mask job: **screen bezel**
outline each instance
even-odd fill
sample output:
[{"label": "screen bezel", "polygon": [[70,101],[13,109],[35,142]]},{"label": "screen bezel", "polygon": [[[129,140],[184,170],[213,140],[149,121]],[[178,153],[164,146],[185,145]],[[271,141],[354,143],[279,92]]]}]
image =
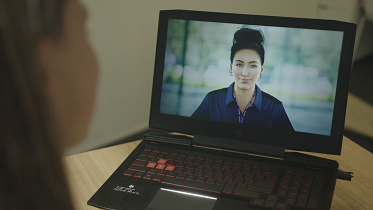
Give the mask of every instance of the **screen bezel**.
[{"label": "screen bezel", "polygon": [[[160,11],[153,83],[149,127],[183,133],[193,135],[202,135],[249,142],[283,147],[287,149],[313,152],[340,155],[342,143],[345,116],[348,92],[348,86],[351,68],[356,28],[355,24],[337,21],[282,17],[250,15],[207,12],[179,10],[165,10]],[[160,107],[163,77],[165,52],[169,19],[176,19],[202,21],[270,26],[298,28],[340,31],[344,32],[341,51],[339,71],[336,91],[331,133],[331,136],[267,128],[263,127],[236,124],[197,119],[188,117],[160,113]],[[236,135],[238,130],[240,130],[240,134]]]}]

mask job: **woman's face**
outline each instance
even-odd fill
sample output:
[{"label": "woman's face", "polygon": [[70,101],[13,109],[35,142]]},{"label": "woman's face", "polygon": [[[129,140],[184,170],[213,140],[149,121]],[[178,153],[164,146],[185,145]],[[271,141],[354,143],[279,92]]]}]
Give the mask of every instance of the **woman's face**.
[{"label": "woman's face", "polygon": [[84,8],[78,0],[67,0],[63,13],[62,26],[62,32],[60,37],[56,39],[46,37],[40,40],[39,45],[39,57],[41,62],[41,66],[46,78],[46,82],[47,96],[51,105],[52,113],[57,125],[57,133],[61,139],[59,143],[62,150],[78,143],[86,136],[93,109],[95,98],[96,87],[98,76],[98,67],[94,53],[87,39],[85,28],[86,12]]},{"label": "woman's face", "polygon": [[255,50],[244,49],[237,52],[234,56],[233,60],[231,64],[231,71],[233,75],[235,83],[235,88],[238,88],[242,90],[248,90],[254,88],[256,83],[263,71],[264,65],[261,65],[261,61],[259,55]]}]

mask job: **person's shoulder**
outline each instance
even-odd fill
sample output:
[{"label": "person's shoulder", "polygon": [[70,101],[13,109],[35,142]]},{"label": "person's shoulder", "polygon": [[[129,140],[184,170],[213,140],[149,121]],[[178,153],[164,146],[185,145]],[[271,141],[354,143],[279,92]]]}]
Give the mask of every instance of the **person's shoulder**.
[{"label": "person's shoulder", "polygon": [[282,103],[282,102],[273,96],[267,93],[262,91],[262,97],[267,99],[271,101],[276,104],[281,105]]},{"label": "person's shoulder", "polygon": [[217,95],[226,94],[228,88],[224,88],[220,89],[214,90],[208,93],[207,96],[208,96],[212,97]]}]

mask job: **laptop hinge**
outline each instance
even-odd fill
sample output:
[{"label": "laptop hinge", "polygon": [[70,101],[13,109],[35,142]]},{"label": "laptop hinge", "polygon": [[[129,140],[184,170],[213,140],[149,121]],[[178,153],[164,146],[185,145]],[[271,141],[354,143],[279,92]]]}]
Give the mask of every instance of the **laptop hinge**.
[{"label": "laptop hinge", "polygon": [[169,134],[150,133],[148,134],[144,134],[143,136],[143,140],[149,141],[150,143],[154,142],[156,144],[161,143],[165,143],[181,145],[186,146],[191,146],[193,138],[188,136],[183,135]]},{"label": "laptop hinge", "polygon": [[195,135],[193,140],[193,144],[198,145],[217,148],[227,149],[250,153],[270,156],[275,157],[280,157],[282,158],[285,152],[285,148],[269,145],[259,144],[255,143],[251,143],[243,141],[213,137],[209,136],[197,135]]}]

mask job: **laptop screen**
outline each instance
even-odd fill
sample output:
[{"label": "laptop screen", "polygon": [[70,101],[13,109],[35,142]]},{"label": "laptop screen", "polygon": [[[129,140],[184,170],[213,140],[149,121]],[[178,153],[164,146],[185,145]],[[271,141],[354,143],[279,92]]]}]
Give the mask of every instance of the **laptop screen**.
[{"label": "laptop screen", "polygon": [[[309,151],[316,151],[306,145],[310,143],[315,144],[319,139],[326,140],[325,148],[332,148],[326,144],[341,143],[343,126],[343,122],[336,123],[336,119],[344,121],[349,71],[351,66],[353,39],[348,40],[350,32],[344,23],[335,21],[334,28],[330,23],[317,20],[253,16],[221,15],[205,13],[199,16],[198,12],[194,15],[185,10],[186,19],[180,11],[163,19],[161,15],[158,40],[152,104],[151,127],[155,114],[169,119],[172,126],[154,126],[159,128],[186,133],[209,135],[268,144],[275,141],[277,145]],[[232,128],[237,136],[229,134],[224,135],[223,128]],[[248,133],[243,139],[238,133]],[[342,63],[342,59],[347,59],[347,65]],[[277,136],[276,140],[265,139]],[[331,153],[322,149],[322,152]],[[292,141],[297,141],[292,145]]]},{"label": "laptop screen", "polygon": [[[170,114],[231,123],[243,123],[251,125],[325,135],[330,135],[331,131],[337,81],[341,51],[343,32],[339,31],[334,31],[253,25],[170,19],[168,22],[167,39],[160,112],[166,114]],[[240,50],[230,60],[234,34],[243,34]],[[262,37],[257,43],[263,46],[265,58],[263,64],[255,46],[255,39],[258,35]],[[256,96],[246,111],[238,111],[237,101],[243,100],[242,104],[245,109],[254,94],[250,91],[254,86]],[[233,93],[239,91],[243,93],[234,99]],[[245,41],[254,43],[245,45]],[[240,40],[235,44],[240,46]],[[244,99],[246,93],[250,95]]]}]

